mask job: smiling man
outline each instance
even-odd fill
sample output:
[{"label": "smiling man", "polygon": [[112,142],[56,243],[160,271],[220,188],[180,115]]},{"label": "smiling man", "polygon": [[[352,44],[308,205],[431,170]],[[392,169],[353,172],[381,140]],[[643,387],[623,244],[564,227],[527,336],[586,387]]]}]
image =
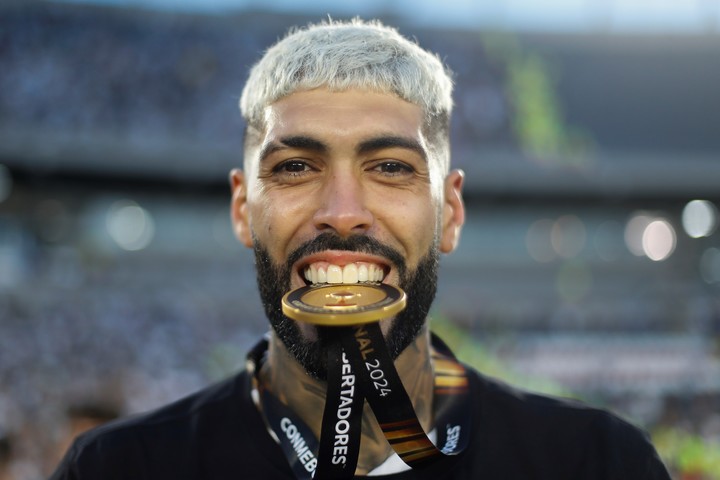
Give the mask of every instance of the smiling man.
[{"label": "smiling man", "polygon": [[[331,22],[295,31],[272,47],[252,70],[239,104],[246,122],[244,169],[231,172],[233,226],[239,241],[255,251],[258,285],[272,332],[250,352],[247,369],[234,377],[156,411],[106,426],[77,439],[53,479],[267,479],[376,477],[380,478],[595,479],[666,479],[670,478],[645,434],[612,414],[576,403],[526,393],[497,382],[461,364],[429,330],[426,318],[435,294],[439,256],[455,249],[464,220],[461,171],[450,170],[449,123],[452,106],[450,76],[438,59],[386,26],[358,21],[344,23]],[[366,293],[351,293],[356,286],[366,286],[373,295],[406,294],[406,307],[364,325],[324,326],[299,320],[282,307],[288,292],[320,291],[325,284],[341,286],[331,290],[328,310]]]},{"label": "smiling man", "polygon": [[337,91],[321,87],[294,93],[272,103],[263,113],[268,123],[248,137],[262,139],[247,146],[245,172],[233,171],[233,218],[238,237],[256,252],[260,289],[274,329],[282,338],[284,345],[316,377],[324,367],[317,349],[306,350],[317,337],[313,327],[288,320],[278,311],[281,297],[289,290],[310,283],[353,283],[372,280],[404,286],[413,300],[409,309],[398,319],[388,319],[383,325],[396,356],[414,339],[423,325],[434,294],[438,251],[448,253],[454,248],[464,216],[460,192],[463,176],[457,171],[447,174],[441,154],[431,149],[425,131],[425,116],[421,108],[393,95],[357,89]]}]

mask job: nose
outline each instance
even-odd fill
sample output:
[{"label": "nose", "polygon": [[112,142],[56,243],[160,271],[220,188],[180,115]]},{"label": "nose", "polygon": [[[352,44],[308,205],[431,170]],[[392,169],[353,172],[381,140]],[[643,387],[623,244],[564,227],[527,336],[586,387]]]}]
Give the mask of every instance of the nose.
[{"label": "nose", "polygon": [[322,232],[333,231],[341,237],[347,237],[356,234],[363,234],[370,229],[374,221],[372,213],[368,210],[365,199],[365,193],[359,180],[352,173],[336,173],[331,176],[323,187],[321,195],[320,204],[313,217],[315,227]]}]

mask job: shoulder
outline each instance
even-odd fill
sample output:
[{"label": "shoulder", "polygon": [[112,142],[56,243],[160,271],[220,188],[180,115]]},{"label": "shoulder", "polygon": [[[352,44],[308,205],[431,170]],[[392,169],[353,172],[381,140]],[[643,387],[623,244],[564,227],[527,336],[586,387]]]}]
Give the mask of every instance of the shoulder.
[{"label": "shoulder", "polygon": [[176,431],[188,428],[197,428],[202,427],[205,419],[220,415],[226,417],[233,412],[234,401],[242,394],[246,374],[244,372],[212,385],[169,404],[148,412],[127,417],[107,424],[90,432],[80,438],[79,443],[84,444],[115,436],[121,437],[130,433],[161,431],[165,430]]},{"label": "shoulder", "polygon": [[[595,474],[577,478],[670,478],[662,474],[664,468],[647,435],[643,430],[608,410],[593,407],[573,399],[556,397],[528,392],[472,371],[471,376],[474,392],[478,399],[475,424],[480,433],[478,441],[503,456],[510,452],[517,457],[527,458],[528,464],[538,469],[555,468],[547,465],[556,462],[557,468],[570,472],[608,472],[606,476]],[[646,473],[656,470],[660,472],[657,477]]]},{"label": "shoulder", "polygon": [[80,436],[75,442],[66,456],[61,469],[83,472],[107,472],[107,478],[127,478],[113,472],[145,471],[147,464],[159,465],[178,470],[177,478],[185,478],[182,469],[198,461],[199,452],[216,452],[227,448],[228,443],[246,423],[247,405],[251,400],[247,393],[249,386],[247,374],[243,372],[231,378],[206,388],[168,405],[152,411],[114,421]]},{"label": "shoulder", "polygon": [[480,397],[486,408],[492,408],[496,413],[501,412],[507,415],[506,420],[517,419],[527,421],[536,421],[542,423],[553,423],[561,419],[570,419],[578,421],[593,423],[598,422],[602,423],[613,417],[608,411],[594,407],[572,398],[535,393],[471,370],[471,377],[475,383],[476,392]]}]

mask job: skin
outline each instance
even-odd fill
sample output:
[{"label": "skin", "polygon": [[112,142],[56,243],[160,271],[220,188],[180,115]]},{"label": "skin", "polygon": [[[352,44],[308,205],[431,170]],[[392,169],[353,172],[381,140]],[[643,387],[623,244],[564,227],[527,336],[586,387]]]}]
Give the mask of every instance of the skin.
[{"label": "skin", "polygon": [[[304,242],[324,232],[331,232],[342,237],[358,234],[371,236],[402,253],[409,270],[414,270],[423,256],[436,244],[441,253],[449,253],[456,247],[464,220],[464,208],[461,196],[463,173],[455,169],[446,175],[423,133],[424,117],[421,108],[390,94],[353,90],[335,92],[322,88],[290,94],[265,108],[265,129],[251,133],[257,140],[245,149],[245,171],[231,171],[233,225],[238,240],[251,249],[255,240],[265,247],[276,264],[284,263],[291,252]],[[283,343],[273,335],[268,360],[261,369],[261,379],[276,395],[295,409],[297,414],[319,435],[324,401],[325,384],[310,377],[286,350]],[[431,426],[433,372],[429,352],[429,333],[425,327],[419,336],[396,360],[396,366],[424,427]],[[303,286],[302,270],[310,261],[326,261],[342,266],[350,262],[364,261],[383,265],[387,272],[384,282],[396,285],[398,281],[397,269],[389,260],[355,252],[327,251],[300,260],[292,267],[291,288]],[[381,463],[392,453],[370,411],[365,409],[358,474],[366,473]],[[299,324],[302,335],[308,341],[316,340],[316,331],[312,325]],[[382,321],[381,326],[386,333],[393,321],[392,317]]]}]

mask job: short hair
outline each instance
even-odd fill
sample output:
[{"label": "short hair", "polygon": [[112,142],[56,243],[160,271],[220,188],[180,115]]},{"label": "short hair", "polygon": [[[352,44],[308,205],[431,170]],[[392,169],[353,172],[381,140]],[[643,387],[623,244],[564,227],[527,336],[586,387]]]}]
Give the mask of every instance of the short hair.
[{"label": "short hair", "polygon": [[264,109],[276,101],[295,92],[323,87],[338,91],[354,88],[393,94],[422,108],[425,118],[424,131],[440,159],[444,172],[449,168],[449,122],[453,105],[452,96],[453,84],[450,71],[437,56],[399,34],[397,30],[376,21],[366,21],[356,18],[346,22],[330,20],[301,29],[292,30],[287,36],[272,46],[251,70],[240,100],[240,109],[248,126],[263,131]]}]

